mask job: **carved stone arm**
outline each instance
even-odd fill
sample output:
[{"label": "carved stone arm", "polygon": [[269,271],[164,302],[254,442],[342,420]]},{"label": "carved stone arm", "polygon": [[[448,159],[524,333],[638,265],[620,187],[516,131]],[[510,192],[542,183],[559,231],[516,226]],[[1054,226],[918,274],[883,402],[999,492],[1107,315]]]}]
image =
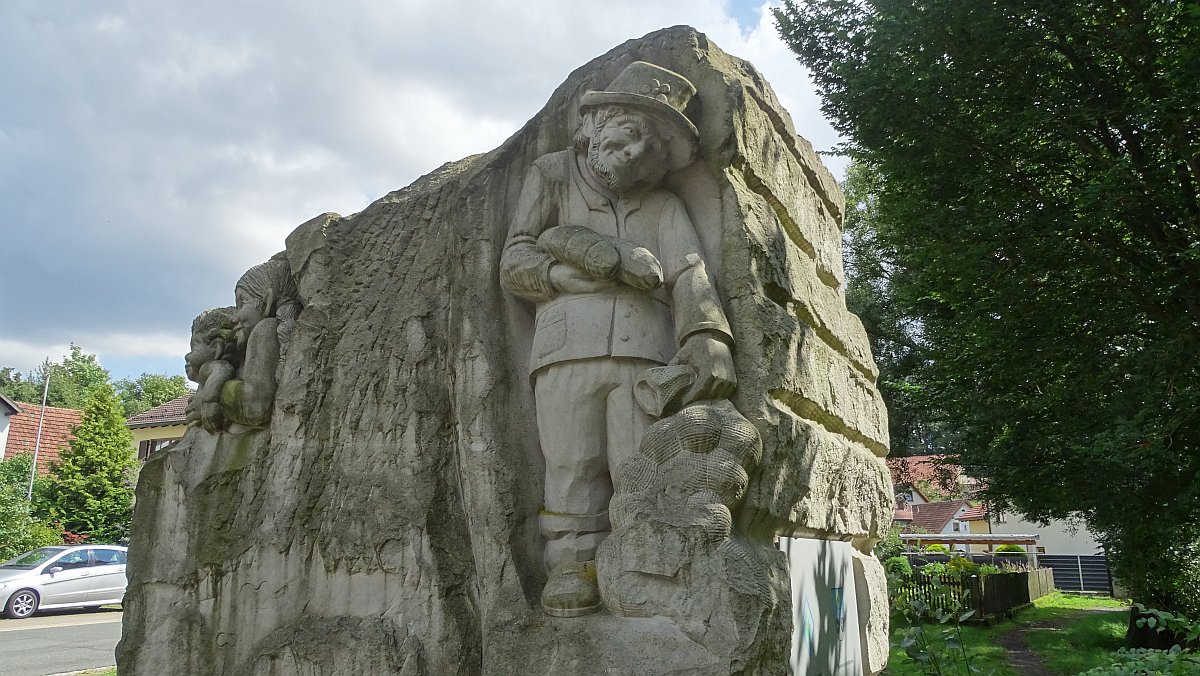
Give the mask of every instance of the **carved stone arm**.
[{"label": "carved stone arm", "polygon": [[277,386],[276,373],[280,356],[280,345],[277,331],[278,319],[268,318],[258,323],[251,332],[247,344],[245,362],[239,374],[239,379],[230,380],[223,385],[220,397],[221,407],[232,421],[251,427],[265,427],[269,422],[273,408]]}]

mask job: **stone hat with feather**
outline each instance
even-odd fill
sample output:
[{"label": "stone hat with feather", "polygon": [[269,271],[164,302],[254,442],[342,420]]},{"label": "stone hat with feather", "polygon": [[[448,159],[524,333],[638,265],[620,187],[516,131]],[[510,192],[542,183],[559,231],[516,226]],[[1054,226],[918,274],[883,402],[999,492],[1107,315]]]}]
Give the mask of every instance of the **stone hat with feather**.
[{"label": "stone hat with feather", "polygon": [[580,112],[585,113],[590,109],[610,104],[634,108],[649,114],[658,122],[666,123],[657,125],[661,134],[666,138],[669,152],[669,163],[672,170],[682,168],[692,161],[699,146],[699,135],[695,126],[683,113],[696,91],[695,86],[681,74],[644,61],[635,61],[627,66],[604,91],[587,91],[581,98]]}]

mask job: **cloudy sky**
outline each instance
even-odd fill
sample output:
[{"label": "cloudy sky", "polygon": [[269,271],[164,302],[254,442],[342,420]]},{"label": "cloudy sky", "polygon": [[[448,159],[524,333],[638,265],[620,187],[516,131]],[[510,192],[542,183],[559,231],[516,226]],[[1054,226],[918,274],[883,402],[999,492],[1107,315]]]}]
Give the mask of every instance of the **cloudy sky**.
[{"label": "cloudy sky", "polygon": [[[764,0],[610,0],[598,3],[551,0],[236,0],[58,0],[6,0],[0,4],[0,200],[0,365],[28,371],[47,357],[58,361],[72,342],[95,354],[116,379],[150,373],[181,374],[191,319],[204,308],[232,304],[232,286],[242,271],[282,249],[285,236],[297,225],[327,210],[348,215],[449,160],[493,149],[536,113],[569,72],[627,39],[678,23],[695,26],[726,51],[754,62],[772,84],[801,132],[819,150],[831,149],[837,141],[799,64],[778,38]],[[839,177],[845,164],[835,157],[827,161]]]}]

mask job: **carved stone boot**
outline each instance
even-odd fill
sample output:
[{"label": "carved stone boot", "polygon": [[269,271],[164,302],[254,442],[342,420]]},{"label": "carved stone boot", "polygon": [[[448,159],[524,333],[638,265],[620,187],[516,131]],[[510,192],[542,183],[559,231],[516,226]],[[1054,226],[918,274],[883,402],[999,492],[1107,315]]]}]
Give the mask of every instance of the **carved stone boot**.
[{"label": "carved stone boot", "polygon": [[602,606],[598,588],[597,577],[594,560],[581,563],[568,563],[559,565],[550,571],[548,579],[542,593],[541,600],[544,611],[549,615],[557,617],[578,617],[597,612]]}]

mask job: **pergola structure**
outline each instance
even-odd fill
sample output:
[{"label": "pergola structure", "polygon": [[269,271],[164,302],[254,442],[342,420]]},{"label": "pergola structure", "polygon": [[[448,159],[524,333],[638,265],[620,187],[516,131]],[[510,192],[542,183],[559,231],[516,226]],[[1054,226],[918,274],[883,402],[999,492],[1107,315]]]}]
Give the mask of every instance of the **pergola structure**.
[{"label": "pergola structure", "polygon": [[902,533],[899,538],[908,546],[921,546],[933,544],[958,545],[989,545],[1013,544],[1025,546],[1028,554],[1031,558],[1031,563],[1036,566],[1037,560],[1037,551],[1036,547],[1039,536],[1035,534],[962,534]]}]

